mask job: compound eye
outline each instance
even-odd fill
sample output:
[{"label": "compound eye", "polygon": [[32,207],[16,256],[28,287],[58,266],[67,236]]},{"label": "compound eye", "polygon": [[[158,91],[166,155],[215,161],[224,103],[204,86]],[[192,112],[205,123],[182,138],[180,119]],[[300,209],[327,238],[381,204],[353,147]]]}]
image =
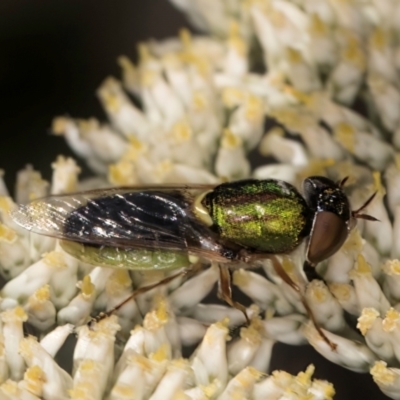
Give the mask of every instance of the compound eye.
[{"label": "compound eye", "polygon": [[342,246],[348,235],[348,229],[345,221],[335,214],[327,211],[323,211],[316,214],[309,242],[307,254],[307,259],[313,266],[333,255]]}]

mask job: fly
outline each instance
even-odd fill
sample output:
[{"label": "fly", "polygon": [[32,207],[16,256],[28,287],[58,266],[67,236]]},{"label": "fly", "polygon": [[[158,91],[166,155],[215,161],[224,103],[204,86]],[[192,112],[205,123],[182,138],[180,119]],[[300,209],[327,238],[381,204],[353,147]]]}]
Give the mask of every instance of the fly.
[{"label": "fly", "polygon": [[330,342],[318,325],[300,289],[286,273],[275,255],[289,253],[306,240],[306,267],[313,267],[339,250],[358,218],[375,221],[374,217],[361,213],[373,199],[374,193],[361,208],[352,211],[347,196],[342,189],[347,177],[337,184],[326,177],[314,176],[303,181],[303,196],[289,183],[278,180],[245,180],[215,185],[189,185],[136,187],[104,189],[64,195],[49,196],[19,207],[12,215],[16,223],[33,232],[57,238],[65,251],[80,260],[93,265],[134,270],[179,270],[156,284],[138,289],[126,300],[107,314],[112,313],[133,297],[195,270],[198,264],[213,262],[219,264],[219,296],[230,305],[242,311],[249,323],[245,307],[232,299],[230,267],[240,262],[250,266],[259,259],[270,259],[278,275],[298,292],[310,318],[321,336],[334,349],[336,345]]}]

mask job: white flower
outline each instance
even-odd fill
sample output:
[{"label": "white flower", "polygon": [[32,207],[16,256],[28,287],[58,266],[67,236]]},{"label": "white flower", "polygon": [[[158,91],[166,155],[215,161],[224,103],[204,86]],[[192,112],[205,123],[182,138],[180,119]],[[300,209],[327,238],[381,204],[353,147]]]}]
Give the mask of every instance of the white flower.
[{"label": "white flower", "polygon": [[[349,176],[344,188],[355,211],[376,191],[377,195],[363,212],[380,221],[359,220],[342,247],[334,255],[315,268],[324,281],[308,282],[302,269],[308,244],[304,242],[291,254],[277,257],[283,270],[293,282],[290,286],[269,260],[260,262],[261,270],[250,271],[247,264],[238,265],[233,274],[233,284],[254,303],[246,308],[252,322],[237,333],[235,329],[246,321],[239,309],[211,303],[208,297],[218,279],[218,267],[213,263],[195,276],[183,276],[129,300],[125,305],[90,328],[84,324],[100,311],[109,311],[134,292],[175,272],[113,270],[86,264],[67,254],[55,240],[24,231],[9,215],[16,207],[0,178],[0,272],[7,282],[2,289],[0,340],[0,397],[9,398],[140,399],[228,399],[235,397],[261,399],[331,399],[335,393],[329,383],[311,379],[313,367],[295,377],[281,371],[266,377],[274,344],[278,341],[294,345],[308,342],[328,360],[355,371],[370,372],[382,391],[392,398],[398,398],[400,350],[399,346],[400,170],[396,149],[400,147],[398,19],[400,8],[395,1],[353,2],[322,0],[296,1],[288,0],[173,0],[207,36],[192,36],[184,29],[177,38],[140,44],[137,66],[124,56],[118,60],[122,68],[122,82],[110,76],[97,91],[110,123],[57,116],[53,123],[53,133],[63,136],[75,152],[98,176],[85,182],[78,179],[80,169],[74,160],[58,157],[54,164],[51,185],[29,166],[18,174],[15,202],[23,204],[38,197],[104,187],[174,183],[215,185],[223,181],[253,177],[283,179],[298,187],[304,177],[323,174],[338,182]],[[74,367],[71,375],[62,370],[53,358],[74,328],[80,337],[73,351]],[[273,164],[260,161],[254,169],[247,153],[254,150],[274,158]],[[40,344],[34,337],[23,338],[23,321],[35,327]],[[308,322],[304,298],[322,332]],[[344,317],[344,310],[358,320],[358,332]],[[181,358],[188,346],[198,346],[189,359]],[[26,226],[30,227],[37,213],[27,214]],[[125,92],[125,88],[140,101],[134,103]],[[263,62],[261,73],[253,67]]]}]

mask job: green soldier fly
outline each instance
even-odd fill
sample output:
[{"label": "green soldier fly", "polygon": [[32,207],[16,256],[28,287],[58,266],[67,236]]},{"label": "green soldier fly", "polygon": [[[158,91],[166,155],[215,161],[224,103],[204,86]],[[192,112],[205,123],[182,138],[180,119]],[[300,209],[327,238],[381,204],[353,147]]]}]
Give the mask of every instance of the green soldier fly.
[{"label": "green soldier fly", "polygon": [[188,273],[197,263],[218,262],[220,272],[219,289],[221,297],[230,305],[242,311],[249,322],[245,307],[232,299],[230,268],[239,262],[250,267],[259,259],[270,259],[278,275],[287,283],[299,292],[309,315],[322,337],[334,348],[318,326],[300,290],[283,269],[275,255],[289,253],[306,240],[306,266],[314,266],[332,255],[342,246],[357,218],[372,220],[376,219],[360,212],[374,199],[373,194],[359,210],[351,211],[349,201],[343,189],[346,178],[337,184],[326,177],[315,176],[305,179],[303,186],[304,197],[289,183],[275,179],[259,180],[251,179],[221,184],[217,186],[203,185],[188,185],[118,188],[96,190],[72,194],[51,196],[35,200],[27,205],[21,205],[12,215],[16,222],[32,232],[58,238],[63,249],[73,256],[87,263],[100,266],[136,270],[180,270],[156,284],[138,289],[130,298]]}]

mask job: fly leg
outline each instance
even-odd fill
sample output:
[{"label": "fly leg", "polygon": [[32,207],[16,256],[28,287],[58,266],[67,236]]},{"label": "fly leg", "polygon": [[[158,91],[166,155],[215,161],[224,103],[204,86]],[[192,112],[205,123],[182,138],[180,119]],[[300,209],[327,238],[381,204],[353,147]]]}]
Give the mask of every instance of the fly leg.
[{"label": "fly leg", "polygon": [[308,281],[311,282],[312,280],[316,280],[324,282],[326,285],[326,283],[321,275],[318,274],[315,267],[306,260],[303,265],[303,270],[306,276]]},{"label": "fly leg", "polygon": [[337,345],[329,340],[322,330],[315,318],[315,317],[305,297],[300,288],[290,277],[283,268],[279,260],[274,256],[272,255],[268,257],[271,261],[275,271],[279,276],[280,278],[297,292],[299,293],[301,301],[304,306],[309,317],[317,331],[323,340],[330,346],[333,351],[336,349]]},{"label": "fly leg", "polygon": [[222,265],[219,265],[219,270],[220,274],[219,281],[219,292],[218,294],[220,298],[226,302],[226,303],[242,312],[244,314],[246,321],[249,326],[250,320],[247,314],[246,309],[242,304],[237,302],[232,299],[231,276],[228,268]]},{"label": "fly leg", "polygon": [[102,312],[92,319],[89,324],[93,322],[98,322],[103,319],[110,316],[117,311],[132,299],[153,289],[167,284],[179,277],[187,275],[192,272],[192,269],[188,268],[177,273],[167,277],[153,284],[148,285],[140,288],[136,290],[128,297],[116,306],[110,310],[106,312]]}]

